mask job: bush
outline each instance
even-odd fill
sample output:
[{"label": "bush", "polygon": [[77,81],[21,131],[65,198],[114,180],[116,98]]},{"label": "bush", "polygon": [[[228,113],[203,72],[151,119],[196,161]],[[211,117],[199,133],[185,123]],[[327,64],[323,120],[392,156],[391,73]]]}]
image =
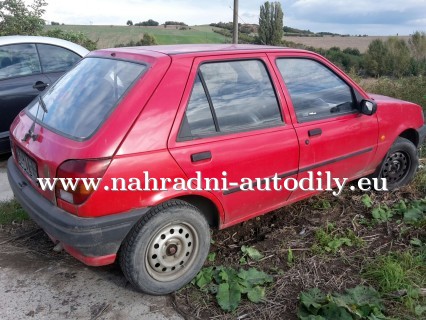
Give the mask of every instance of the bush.
[{"label": "bush", "polygon": [[156,45],[158,44],[154,36],[144,32],[142,40],[136,41],[136,42],[132,40],[128,43],[124,44],[119,44],[114,47],[126,47],[143,46]]},{"label": "bush", "polygon": [[157,26],[160,24],[157,21],[150,19],[149,20],[133,24],[136,26]]},{"label": "bush", "polygon": [[368,81],[361,84],[366,91],[389,96],[396,98],[413,102],[418,104],[422,106],[426,112],[426,95],[424,89],[426,86],[426,77],[420,76],[414,76],[398,79],[380,78],[375,81]]},{"label": "bush", "polygon": [[42,35],[45,36],[63,39],[80,45],[91,51],[96,50],[97,44],[97,42],[90,40],[83,32],[66,31],[56,28],[55,29],[49,30],[43,33]]}]

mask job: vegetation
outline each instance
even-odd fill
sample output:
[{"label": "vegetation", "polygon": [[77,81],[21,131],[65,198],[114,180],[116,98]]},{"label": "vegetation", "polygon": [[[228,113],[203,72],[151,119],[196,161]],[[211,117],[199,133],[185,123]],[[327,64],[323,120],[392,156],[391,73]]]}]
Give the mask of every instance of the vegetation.
[{"label": "vegetation", "polygon": [[184,26],[189,26],[183,22],[173,21],[167,21],[163,24],[166,26],[169,25]]},{"label": "vegetation", "polygon": [[251,268],[247,270],[243,269],[235,270],[234,268],[220,267],[209,267],[201,270],[192,282],[194,284],[201,290],[214,294],[220,307],[226,311],[232,311],[237,308],[241,301],[242,295],[246,295],[249,300],[255,303],[261,302],[265,297],[265,284],[272,282],[272,277],[265,273],[254,268]]},{"label": "vegetation", "polygon": [[382,312],[384,308],[380,295],[374,288],[362,286],[358,286],[354,288],[348,289],[342,294],[337,293],[329,294],[323,293],[320,289],[314,288],[300,294],[300,305],[298,315],[299,319],[304,320],[325,320],[332,319],[336,320],[341,319],[369,319],[374,320],[383,319],[387,319]]},{"label": "vegetation", "polygon": [[62,30],[64,29],[54,28],[56,29],[51,29],[44,32],[43,35],[50,37],[58,38],[73,42],[82,46],[91,51],[96,49],[97,48],[97,44],[96,42],[91,40],[83,33],[81,32],[69,31]]},{"label": "vegetation", "polygon": [[356,78],[364,89],[369,92],[386,95],[396,98],[413,102],[422,106],[426,112],[426,95],[424,89],[426,86],[426,77],[422,76],[413,76],[411,77],[406,77],[398,79],[395,79],[384,77],[379,78],[375,80],[364,80],[361,78]]},{"label": "vegetation", "polygon": [[2,225],[14,223],[18,223],[28,219],[28,215],[26,213],[16,200],[12,200],[10,201],[4,202],[0,202],[0,225]]},{"label": "vegetation", "polygon": [[158,26],[159,24],[160,23],[154,20],[150,19],[149,20],[133,24],[136,26]]},{"label": "vegetation", "polygon": [[65,31],[82,32],[91,40],[97,43],[97,48],[106,48],[115,47],[119,44],[124,44],[139,41],[145,33],[149,33],[150,35],[154,36],[158,44],[162,45],[167,44],[211,43],[230,43],[232,39],[212,31],[212,27],[208,26],[192,26],[186,30],[181,30],[173,28],[155,27],[146,27],[142,26],[138,27],[121,26],[91,25],[62,25],[60,26],[45,26],[45,30],[49,30],[55,27]]},{"label": "vegetation", "polygon": [[119,44],[115,46],[117,47],[123,47],[142,46],[147,46],[154,45],[158,44],[154,36],[147,33],[144,33],[142,39],[136,42],[132,40],[130,42],[126,44]]},{"label": "vegetation", "polygon": [[420,316],[426,312],[426,298],[422,296],[421,289],[426,287],[426,245],[420,242],[423,252],[413,249],[403,252],[398,252],[381,255],[368,262],[363,272],[363,276],[371,281],[378,289],[381,294],[391,299],[401,308],[406,308],[416,316]]},{"label": "vegetation", "polygon": [[[426,170],[422,169],[418,173],[415,181],[410,185],[392,193],[367,193],[346,191],[338,199],[326,194],[283,208],[274,213],[249,221],[238,226],[213,234],[212,249],[205,267],[198,275],[192,284],[174,295],[180,311],[203,318],[212,317],[227,319],[242,318],[276,318],[293,319],[296,315],[300,319],[415,319],[424,317],[426,313],[425,283],[426,279],[426,197],[425,188]],[[238,286],[238,274],[242,269],[242,265],[271,276],[272,282],[261,283],[263,307],[251,304],[251,300]],[[226,286],[220,299],[217,288],[230,274],[236,289],[231,290],[231,285]],[[379,209],[383,209],[388,214],[382,215]],[[191,301],[186,309],[186,301]],[[217,276],[221,271],[223,278]],[[200,290],[194,292],[194,286]]]},{"label": "vegetation", "polygon": [[311,249],[315,252],[322,253],[336,253],[344,246],[352,247],[353,246],[361,247],[363,244],[363,240],[356,236],[352,230],[342,230],[336,229],[334,225],[330,223],[328,223],[325,228],[318,228],[315,233],[316,241]]},{"label": "vegetation", "polygon": [[20,0],[7,0],[3,1],[0,1],[0,16],[1,20],[0,25],[0,36],[11,35],[38,35],[58,38],[70,41],[78,44],[90,50],[96,50],[96,41],[90,40],[84,33],[71,30],[65,30],[57,28],[60,24],[57,22],[52,22],[53,29],[44,30],[45,26],[45,21],[41,18],[45,11],[44,7],[48,4],[43,0],[34,0],[32,4],[26,5],[24,1]]},{"label": "vegetation", "polygon": [[45,11],[44,7],[48,4],[43,0],[33,0],[32,4],[28,5],[22,0],[5,0],[0,2],[0,36],[13,35],[34,35],[41,32],[45,23],[43,19],[41,18]]},{"label": "vegetation", "polygon": [[258,39],[259,43],[266,45],[281,45],[282,41],[283,33],[283,13],[280,2],[272,2],[266,1],[260,8],[259,24],[258,33]]}]

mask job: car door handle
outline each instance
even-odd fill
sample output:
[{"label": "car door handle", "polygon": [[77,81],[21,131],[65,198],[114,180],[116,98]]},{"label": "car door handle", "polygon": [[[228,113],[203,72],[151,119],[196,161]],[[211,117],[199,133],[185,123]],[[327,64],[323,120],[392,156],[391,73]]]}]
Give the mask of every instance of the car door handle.
[{"label": "car door handle", "polygon": [[212,155],[210,151],[206,151],[204,152],[196,153],[191,155],[191,160],[192,162],[196,162],[204,160],[207,160],[212,158]]},{"label": "car door handle", "polygon": [[39,91],[43,91],[45,88],[49,86],[50,85],[41,81],[38,81],[33,85],[33,89],[37,89]]},{"label": "car door handle", "polygon": [[312,129],[308,131],[308,136],[310,137],[314,136],[318,136],[322,134],[322,129],[320,128],[315,128],[317,129]]}]

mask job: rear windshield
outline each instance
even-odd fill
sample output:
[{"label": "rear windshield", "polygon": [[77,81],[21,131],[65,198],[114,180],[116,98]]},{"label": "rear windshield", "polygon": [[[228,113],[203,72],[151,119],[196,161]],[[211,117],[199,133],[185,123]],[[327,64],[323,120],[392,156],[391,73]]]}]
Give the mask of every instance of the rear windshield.
[{"label": "rear windshield", "polygon": [[91,136],[104,121],[115,107],[126,92],[131,86],[147,69],[146,65],[132,62],[102,58],[85,58],[44,93],[42,97],[48,113],[44,112],[37,97],[28,107],[30,114],[37,117],[38,121],[50,128],[78,140],[82,140]]}]

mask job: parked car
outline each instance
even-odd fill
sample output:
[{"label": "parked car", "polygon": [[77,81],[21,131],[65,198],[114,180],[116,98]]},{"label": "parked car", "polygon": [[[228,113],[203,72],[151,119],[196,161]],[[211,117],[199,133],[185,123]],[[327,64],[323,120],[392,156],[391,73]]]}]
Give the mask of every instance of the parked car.
[{"label": "parked car", "polygon": [[[54,241],[59,241],[66,251],[87,265],[96,266],[110,264],[118,259],[125,276],[137,289],[150,294],[165,294],[180,288],[191,280],[201,268],[209,251],[211,228],[226,228],[315,194],[319,190],[242,191],[242,178],[263,178],[265,183],[275,176],[300,181],[314,171],[330,172],[334,178],[353,180],[371,175],[386,179],[389,188],[396,188],[409,182],[415,174],[418,164],[418,149],[426,134],[423,111],[420,106],[412,103],[367,93],[338,68],[321,56],[312,52],[285,48],[245,45],[180,45],[108,49],[92,52],[16,117],[11,127],[12,155],[8,162],[8,177],[16,197],[28,213]],[[195,179],[200,172],[205,178],[227,179],[234,187],[208,191],[206,181],[194,182],[192,190],[172,188],[166,178],[176,181]],[[52,191],[41,187],[39,178],[72,178],[77,184],[73,190],[57,184]],[[79,178],[103,178],[101,187],[85,187]],[[167,182],[167,188],[155,186],[154,179]],[[119,184],[115,188],[109,183],[115,179]]]},{"label": "parked car", "polygon": [[5,36],[0,38],[0,111],[2,116],[0,118],[0,153],[10,152],[9,133],[9,128],[13,120],[23,108],[25,108],[34,98],[50,84],[53,84],[63,73],[69,69],[84,56],[90,51],[72,42],[54,38],[34,36]]}]

